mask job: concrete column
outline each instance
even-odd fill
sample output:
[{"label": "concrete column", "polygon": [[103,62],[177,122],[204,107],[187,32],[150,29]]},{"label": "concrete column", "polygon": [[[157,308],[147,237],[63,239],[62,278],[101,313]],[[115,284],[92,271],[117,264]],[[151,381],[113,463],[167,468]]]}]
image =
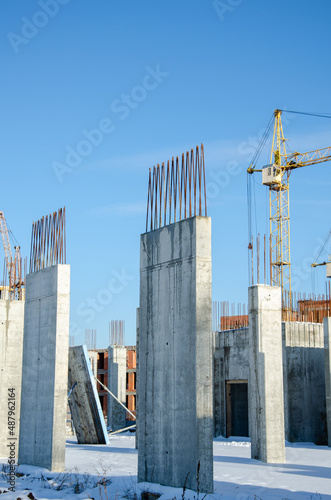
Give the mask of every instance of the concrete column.
[{"label": "concrete column", "polygon": [[138,414],[138,480],[182,488],[185,483],[187,488],[197,490],[199,481],[199,491],[209,493],[213,491],[213,451],[212,447],[213,429],[212,346],[211,303],[211,219],[204,217],[193,217],[141,235],[139,339]]},{"label": "concrete column", "polygon": [[65,463],[66,421],[67,403],[68,369],[69,331],[70,273],[70,265],[57,265],[26,275],[26,300],[25,307],[21,411],[19,463],[43,467],[55,471],[63,471]]},{"label": "concrete column", "polygon": [[249,422],[251,441],[251,457],[268,463],[285,463],[284,410],[283,383],[282,337],[281,322],[281,288],[262,285],[249,286],[249,335],[250,339],[248,396],[249,408]]},{"label": "concrete column", "polygon": [[[17,463],[18,451],[18,446],[21,391],[22,361],[23,343],[24,307],[24,301],[12,300],[0,300],[0,457],[9,458],[8,438],[16,443],[14,447],[15,457]],[[9,395],[14,394],[14,399],[9,399]]]},{"label": "concrete column", "polygon": [[324,334],[324,343],[325,377],[326,401],[327,424],[328,442],[328,446],[331,447],[331,317],[323,318]]},{"label": "concrete column", "polygon": [[[126,406],[126,348],[122,346],[113,346],[108,348],[108,389]],[[111,427],[112,431],[118,430],[124,428],[126,425],[126,411],[109,393],[108,400],[108,427]]]}]

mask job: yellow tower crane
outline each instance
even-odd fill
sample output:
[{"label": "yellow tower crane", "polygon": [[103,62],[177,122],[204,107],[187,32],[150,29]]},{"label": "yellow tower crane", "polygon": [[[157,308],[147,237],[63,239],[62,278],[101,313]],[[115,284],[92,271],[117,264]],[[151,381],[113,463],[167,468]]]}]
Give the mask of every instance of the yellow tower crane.
[{"label": "yellow tower crane", "polygon": [[[282,111],[277,108],[274,112],[274,127],[272,145],[270,157],[270,164],[258,169],[252,162],[247,171],[250,175],[255,172],[262,172],[262,184],[269,187],[269,208],[271,248],[270,252],[271,258],[271,285],[276,286],[280,286],[282,291],[282,300],[283,318],[287,320],[292,309],[291,274],[290,241],[289,185],[289,178],[292,170],[299,168],[324,162],[331,160],[331,147],[323,148],[303,153],[295,152],[288,155],[286,151],[286,139],[284,137],[282,123],[281,119]],[[266,141],[266,133],[263,140]]]}]

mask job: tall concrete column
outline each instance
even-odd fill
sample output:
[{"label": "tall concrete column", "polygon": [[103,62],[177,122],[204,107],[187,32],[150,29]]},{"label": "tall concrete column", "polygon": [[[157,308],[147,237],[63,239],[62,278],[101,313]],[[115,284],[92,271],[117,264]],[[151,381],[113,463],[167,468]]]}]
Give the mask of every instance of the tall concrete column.
[{"label": "tall concrete column", "polygon": [[213,451],[212,447],[213,429],[212,346],[211,305],[211,219],[206,217],[193,217],[141,235],[139,338],[138,415],[138,482],[152,482],[175,487],[185,487],[197,490],[199,478],[199,491],[207,493],[213,492]]},{"label": "tall concrete column", "polygon": [[[126,406],[126,348],[118,345],[109,347],[108,352],[108,389]],[[126,426],[126,411],[110,394],[108,397],[108,425],[113,431],[121,429]]]},{"label": "tall concrete column", "polygon": [[70,266],[58,264],[27,275],[26,280],[26,296],[24,326],[21,414],[19,458],[19,463],[43,467],[56,471],[63,471],[65,463],[66,421],[67,403],[68,369],[69,333],[70,271]]},{"label": "tall concrete column", "polygon": [[[22,368],[23,338],[24,312],[24,301],[18,300],[6,300],[0,299],[0,457],[9,458],[9,450],[8,446],[9,440],[15,441],[15,457],[17,462],[20,415],[21,384]],[[14,394],[13,398],[9,397]]]},{"label": "tall concrete column", "polygon": [[281,288],[264,285],[256,285],[248,288],[249,304],[249,343],[250,347],[249,360],[248,400],[249,406],[249,424],[251,440],[251,457],[268,463],[283,463],[285,459],[284,414],[283,379],[282,341],[281,318]]},{"label": "tall concrete column", "polygon": [[328,446],[331,447],[331,317],[323,318],[324,334],[324,342],[325,376],[326,402],[327,425],[328,441]]}]

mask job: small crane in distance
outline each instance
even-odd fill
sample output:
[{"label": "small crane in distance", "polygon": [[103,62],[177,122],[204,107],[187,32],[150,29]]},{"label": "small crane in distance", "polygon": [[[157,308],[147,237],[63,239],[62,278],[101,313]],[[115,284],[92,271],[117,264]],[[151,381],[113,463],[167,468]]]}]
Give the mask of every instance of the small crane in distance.
[{"label": "small crane in distance", "polygon": [[[15,254],[13,260],[12,252],[9,240],[9,234],[4,213],[0,210],[0,230],[2,238],[5,256],[5,265],[7,270],[9,287],[8,285],[9,298],[14,299],[23,300],[24,279],[25,273],[23,273],[22,264],[22,260],[20,252],[20,246],[14,246]],[[5,276],[3,286],[4,287],[0,287],[0,291],[6,295]]]}]

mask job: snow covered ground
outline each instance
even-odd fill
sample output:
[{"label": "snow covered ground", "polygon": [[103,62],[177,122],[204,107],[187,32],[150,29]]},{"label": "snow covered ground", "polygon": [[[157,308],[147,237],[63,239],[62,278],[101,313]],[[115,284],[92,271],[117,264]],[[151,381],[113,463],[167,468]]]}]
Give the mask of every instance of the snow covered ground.
[{"label": "snow covered ground", "polygon": [[[134,435],[125,434],[111,437],[110,444],[105,446],[79,445],[73,439],[67,440],[66,455],[66,472],[61,474],[50,472],[45,469],[22,465],[17,469],[20,476],[16,478],[15,492],[5,492],[9,487],[4,467],[5,459],[0,460],[2,471],[0,482],[0,494],[5,493],[4,500],[63,499],[74,498],[78,500],[93,498],[97,500],[119,500],[123,498],[130,500],[139,500],[142,490],[161,494],[160,500],[182,499],[183,489],[176,489],[153,484],[137,484],[137,454]],[[250,459],[250,442],[241,438],[216,438],[214,442],[214,494],[206,497],[200,493],[200,500],[260,500],[289,499],[331,500],[331,449],[323,446],[317,446],[310,443],[286,444],[286,465],[269,465]],[[185,490],[185,500],[198,500],[197,493]]]}]

